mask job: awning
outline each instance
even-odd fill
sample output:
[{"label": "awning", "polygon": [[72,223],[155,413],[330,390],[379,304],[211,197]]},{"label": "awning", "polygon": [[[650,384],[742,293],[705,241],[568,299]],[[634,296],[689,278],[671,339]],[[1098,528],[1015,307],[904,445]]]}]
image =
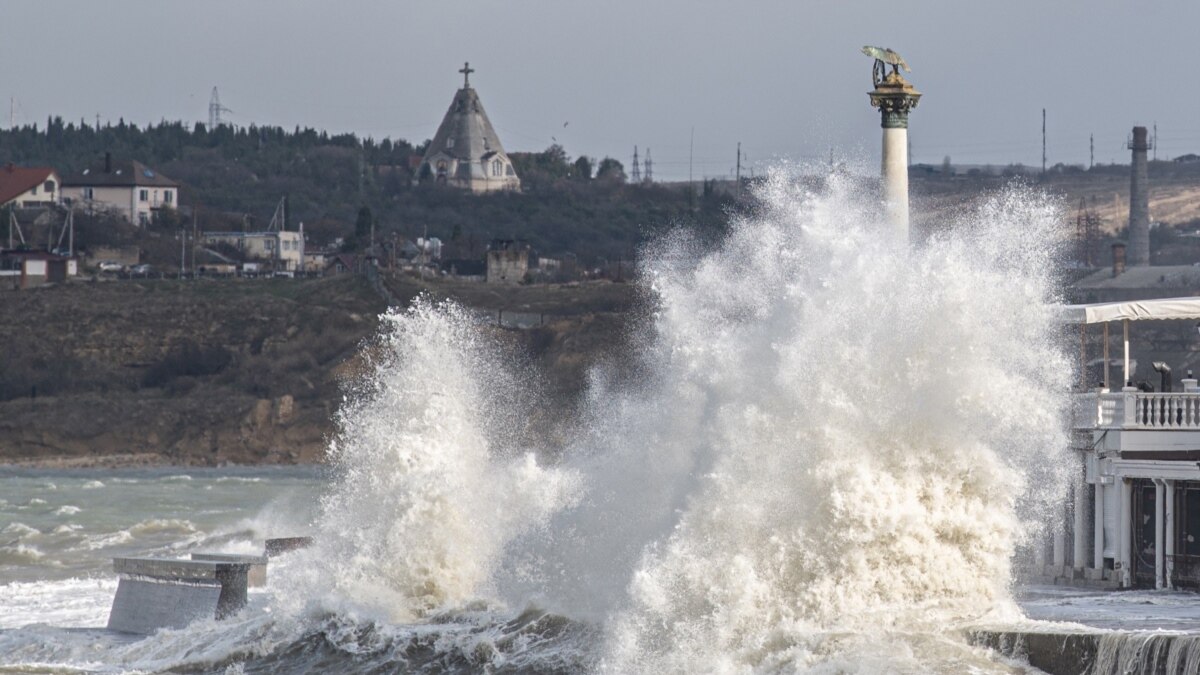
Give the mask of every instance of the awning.
[{"label": "awning", "polygon": [[1077,305],[1066,305],[1061,307],[1061,317],[1064,323],[1100,323],[1124,320],[1200,320],[1200,297],[1181,297],[1109,303],[1101,303]]}]

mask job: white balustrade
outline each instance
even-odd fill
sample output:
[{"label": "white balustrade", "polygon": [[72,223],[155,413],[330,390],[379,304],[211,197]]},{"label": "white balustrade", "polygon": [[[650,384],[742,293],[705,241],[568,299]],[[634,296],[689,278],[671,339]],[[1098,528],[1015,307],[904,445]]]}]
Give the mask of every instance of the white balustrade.
[{"label": "white balustrade", "polygon": [[1089,393],[1075,395],[1074,428],[1099,428],[1200,430],[1200,393],[1169,393],[1114,392],[1101,394]]}]

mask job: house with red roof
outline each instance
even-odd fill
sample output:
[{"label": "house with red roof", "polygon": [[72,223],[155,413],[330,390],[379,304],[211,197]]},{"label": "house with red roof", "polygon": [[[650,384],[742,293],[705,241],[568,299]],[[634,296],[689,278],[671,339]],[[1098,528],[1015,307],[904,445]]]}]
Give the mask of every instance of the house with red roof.
[{"label": "house with red roof", "polygon": [[20,167],[10,163],[0,169],[0,207],[11,205],[21,208],[34,208],[59,204],[61,182],[57,173],[52,167]]}]

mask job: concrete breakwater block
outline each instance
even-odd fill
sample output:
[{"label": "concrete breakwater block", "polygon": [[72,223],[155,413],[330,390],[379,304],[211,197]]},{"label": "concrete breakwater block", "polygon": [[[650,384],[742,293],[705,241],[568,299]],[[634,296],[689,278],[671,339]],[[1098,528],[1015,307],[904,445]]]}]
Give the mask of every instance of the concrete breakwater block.
[{"label": "concrete breakwater block", "polygon": [[1100,634],[1086,633],[1047,633],[1012,631],[991,631],[977,630],[968,632],[968,638],[973,644],[991,648],[1007,656],[1026,660],[1032,666],[1051,675],[1083,675],[1092,673],[1098,651]]},{"label": "concrete breakwater block", "polygon": [[240,610],[246,603],[250,563],[207,560],[177,560],[132,557],[113,559],[114,570],[120,577],[107,625],[110,630],[142,634],[150,634],[161,628],[180,628],[196,620],[209,618],[222,619]]},{"label": "concrete breakwater block", "polygon": [[992,648],[1009,657],[1024,659],[1032,666],[1052,675],[1189,675],[1200,672],[1200,634],[1151,631],[1108,631],[1067,633],[993,630],[968,631],[968,638],[974,644]]},{"label": "concrete breakwater block", "polygon": [[276,556],[286,552],[309,547],[313,542],[313,538],[305,536],[303,537],[297,537],[275,538],[267,539],[265,543],[265,554],[268,558]]},{"label": "concrete breakwater block", "polygon": [[232,554],[206,553],[191,553],[191,560],[202,561],[236,563],[243,563],[249,565],[247,576],[248,586],[252,588],[262,587],[266,585],[267,577],[267,567],[268,559],[266,555],[259,556]]}]

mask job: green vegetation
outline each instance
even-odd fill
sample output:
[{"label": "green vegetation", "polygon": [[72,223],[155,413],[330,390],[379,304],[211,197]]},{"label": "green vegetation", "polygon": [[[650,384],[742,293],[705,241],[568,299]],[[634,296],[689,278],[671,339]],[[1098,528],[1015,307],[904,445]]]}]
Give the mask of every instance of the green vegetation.
[{"label": "green vegetation", "polygon": [[[180,122],[164,122],[142,128],[122,121],[100,128],[51,118],[44,129],[31,125],[0,132],[0,163],[52,166],[65,175],[102,160],[105,152],[142,162],[183,183],[181,205],[196,208],[199,228],[206,230],[265,228],[281,197],[288,196],[288,229],[303,221],[310,241],[322,245],[344,237],[352,246],[362,244],[364,215],[373,220],[378,241],[428,234],[466,250],[479,251],[492,238],[526,238],[541,255],[575,254],[587,264],[600,259],[626,259],[649,237],[675,226],[690,227],[705,236],[723,231],[731,209],[740,208],[729,196],[706,190],[700,196],[685,187],[627,184],[623,165],[615,159],[570,158],[560,145],[536,153],[510,153],[523,184],[522,193],[474,195],[430,184],[415,186],[410,160],[426,148],[403,140],[360,138],[352,134],[331,135],[311,129],[248,126],[239,128],[224,125],[211,130],[199,123],[190,128]],[[157,223],[159,231],[173,233],[179,222]]]}]

